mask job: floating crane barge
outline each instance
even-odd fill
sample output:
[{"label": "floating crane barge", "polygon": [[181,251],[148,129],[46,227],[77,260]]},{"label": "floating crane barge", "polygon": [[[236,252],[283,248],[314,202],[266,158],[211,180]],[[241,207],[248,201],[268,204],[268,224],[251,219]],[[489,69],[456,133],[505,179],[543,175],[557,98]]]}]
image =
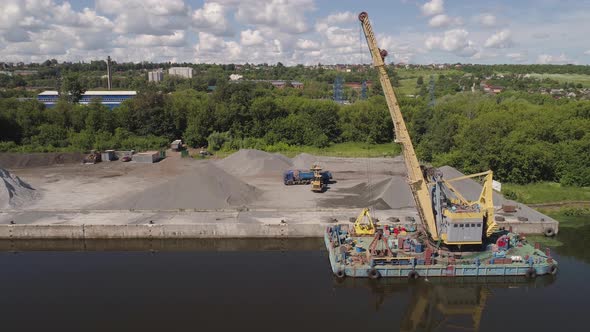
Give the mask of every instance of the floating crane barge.
[{"label": "floating crane barge", "polygon": [[356,235],[352,225],[335,225],[327,228],[324,237],[332,270],[337,277],[365,277],[376,279],[383,277],[397,277],[415,279],[422,277],[487,276],[525,276],[532,279],[538,275],[557,274],[557,263],[551,256],[549,250],[543,251],[527,243],[523,236],[507,232],[498,237],[496,243],[489,244],[483,251],[452,251],[442,248],[437,249],[429,243],[420,227],[416,227],[414,232],[410,231],[416,224],[404,225],[395,225],[376,226],[375,235]]},{"label": "floating crane barge", "polygon": [[[408,183],[413,195],[421,222],[377,224],[373,222],[368,209],[364,209],[353,225],[335,225],[327,228],[324,237],[333,273],[338,277],[367,277],[375,279],[382,277],[403,277],[413,279],[422,277],[481,276],[524,276],[531,278],[546,274],[557,274],[558,264],[551,256],[549,249],[541,252],[540,247],[530,245],[523,235],[500,230],[494,219],[493,191],[492,187],[493,173],[489,171],[452,179],[445,179],[439,170],[421,166],[416,155],[384,63],[387,51],[379,49],[366,12],[361,12],[359,17],[383,90],[394,126],[396,142],[401,145],[408,176]],[[468,201],[451,183],[468,178],[483,178],[482,192],[476,201]]]}]

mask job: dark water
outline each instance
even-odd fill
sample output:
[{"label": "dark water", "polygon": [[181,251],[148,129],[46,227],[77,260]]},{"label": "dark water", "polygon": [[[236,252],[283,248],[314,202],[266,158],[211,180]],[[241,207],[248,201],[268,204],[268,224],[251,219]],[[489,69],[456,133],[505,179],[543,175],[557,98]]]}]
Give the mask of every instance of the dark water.
[{"label": "dark water", "polygon": [[[381,280],[377,282],[348,279],[340,284],[332,278],[326,254],[318,240],[296,241],[188,241],[139,243],[135,242],[56,242],[51,245],[61,251],[18,251],[23,248],[38,250],[42,244],[2,242],[0,247],[0,327],[2,331],[343,331],[461,331],[478,329],[482,331],[585,331],[588,323],[590,295],[590,256],[585,244],[577,243],[574,239],[590,235],[590,227],[560,232],[560,239],[575,245],[553,250],[560,264],[560,271],[556,278],[538,278],[532,283],[520,278],[479,280],[476,284],[472,279],[453,279],[452,283],[433,280],[409,284],[404,280]],[[124,251],[120,248],[130,248],[143,251]]]}]

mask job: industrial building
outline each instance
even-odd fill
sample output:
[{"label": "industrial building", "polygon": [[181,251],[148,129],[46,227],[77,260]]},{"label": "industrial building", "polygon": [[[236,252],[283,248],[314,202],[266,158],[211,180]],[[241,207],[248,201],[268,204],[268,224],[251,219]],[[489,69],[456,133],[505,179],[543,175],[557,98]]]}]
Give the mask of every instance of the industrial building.
[{"label": "industrial building", "polygon": [[168,70],[169,75],[174,76],[178,76],[180,77],[189,79],[193,77],[192,67],[173,67]]},{"label": "industrial building", "polygon": [[163,79],[163,71],[162,69],[158,69],[158,70],[148,72],[148,81],[151,82],[161,82]]},{"label": "industrial building", "polygon": [[[99,99],[103,105],[107,106],[111,109],[120,105],[124,101],[134,97],[137,95],[137,91],[86,91],[82,96],[79,102],[81,104],[88,104],[94,99]],[[58,91],[53,91],[49,90],[43,92],[38,95],[37,100],[42,103],[49,107],[53,107],[57,102],[59,98]]]}]

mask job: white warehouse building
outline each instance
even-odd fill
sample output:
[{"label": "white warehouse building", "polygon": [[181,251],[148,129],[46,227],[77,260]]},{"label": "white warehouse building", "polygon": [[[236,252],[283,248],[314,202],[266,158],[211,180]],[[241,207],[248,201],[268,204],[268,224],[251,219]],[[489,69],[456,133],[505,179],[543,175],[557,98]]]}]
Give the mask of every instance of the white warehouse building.
[{"label": "white warehouse building", "polygon": [[163,73],[162,69],[158,69],[158,70],[148,72],[148,81],[151,82],[161,82],[163,79]]},{"label": "white warehouse building", "polygon": [[193,76],[192,68],[190,67],[173,67],[168,70],[169,75],[178,76],[185,78],[192,78]]}]

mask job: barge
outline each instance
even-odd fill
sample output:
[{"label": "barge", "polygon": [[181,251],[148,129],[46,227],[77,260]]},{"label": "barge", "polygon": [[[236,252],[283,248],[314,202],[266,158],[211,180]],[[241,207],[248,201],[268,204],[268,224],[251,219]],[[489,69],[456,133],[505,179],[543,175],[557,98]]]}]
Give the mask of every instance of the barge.
[{"label": "barge", "polygon": [[500,231],[495,238],[495,242],[482,245],[483,250],[469,251],[461,251],[451,250],[432,244],[416,224],[406,224],[377,226],[376,231],[373,235],[357,235],[352,225],[338,224],[326,228],[324,238],[332,271],[337,278],[354,277],[377,279],[383,277],[404,278],[413,279],[435,277],[479,277],[502,276],[523,276],[532,279],[540,275],[557,275],[558,263],[552,257],[549,249],[542,251],[538,245],[534,246],[528,243],[523,235]]}]

